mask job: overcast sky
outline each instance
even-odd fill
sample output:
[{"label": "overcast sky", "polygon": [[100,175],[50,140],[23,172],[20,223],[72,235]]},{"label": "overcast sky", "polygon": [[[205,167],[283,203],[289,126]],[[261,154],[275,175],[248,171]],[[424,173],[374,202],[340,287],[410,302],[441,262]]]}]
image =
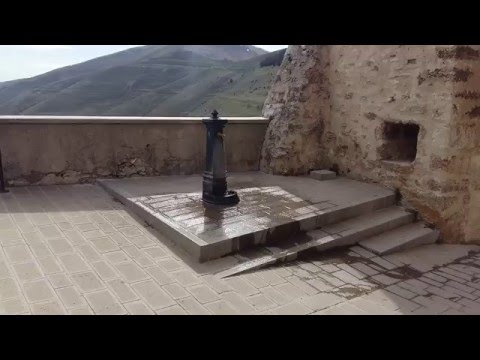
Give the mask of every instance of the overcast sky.
[{"label": "overcast sky", "polygon": [[[35,76],[49,71],[58,68],[78,63],[101,56],[117,52],[138,45],[0,45],[0,82],[10,80]],[[288,46],[287,45],[254,45],[270,51],[274,51]]]}]

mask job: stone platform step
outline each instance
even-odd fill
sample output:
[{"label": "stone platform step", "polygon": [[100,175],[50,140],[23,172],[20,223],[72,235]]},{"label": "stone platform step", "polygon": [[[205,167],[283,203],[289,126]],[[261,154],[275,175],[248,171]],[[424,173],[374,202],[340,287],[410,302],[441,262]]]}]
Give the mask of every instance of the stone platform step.
[{"label": "stone platform step", "polygon": [[379,255],[386,255],[394,252],[403,250],[421,245],[435,243],[438,239],[439,235],[439,231],[426,227],[423,222],[416,222],[418,223],[409,224],[372,237],[360,242],[359,245],[372,252]]},{"label": "stone platform step", "polygon": [[[264,175],[239,176],[239,188],[234,188],[242,199],[238,205],[228,207],[204,206],[201,199],[201,191],[187,192],[196,188],[194,186],[178,187],[179,192],[162,194],[166,187],[187,180],[175,177],[170,181],[160,179],[98,180],[101,186],[147,223],[168,237],[198,261],[203,262],[254,247],[264,247],[284,240],[288,241],[298,234],[392,206],[396,200],[394,192],[380,187],[344,179],[322,182],[301,178],[284,179],[275,177],[262,180]],[[193,178],[195,186],[201,184],[200,179]],[[308,194],[302,193],[306,189],[311,190]],[[294,194],[284,189],[289,188]],[[297,183],[292,187],[291,182]]]},{"label": "stone platform step", "polygon": [[[314,249],[318,251],[324,251],[332,248],[352,245],[359,242],[376,235],[384,233],[396,228],[413,222],[415,218],[414,214],[398,206],[392,206],[387,208],[374,211],[374,212],[343,221],[298,235],[286,242],[275,244],[257,251],[258,256],[250,254],[250,258],[244,257],[244,262],[232,268],[217,274],[220,277],[226,277],[235,275],[267,266],[278,262],[282,262],[294,260],[299,254],[305,251]],[[270,254],[265,255],[265,250],[269,250]],[[238,255],[242,258],[242,252]]]},{"label": "stone platform step", "polygon": [[325,180],[331,180],[336,178],[336,173],[332,171],[326,170],[315,170],[310,172],[310,177],[312,177],[314,179],[322,181]]}]

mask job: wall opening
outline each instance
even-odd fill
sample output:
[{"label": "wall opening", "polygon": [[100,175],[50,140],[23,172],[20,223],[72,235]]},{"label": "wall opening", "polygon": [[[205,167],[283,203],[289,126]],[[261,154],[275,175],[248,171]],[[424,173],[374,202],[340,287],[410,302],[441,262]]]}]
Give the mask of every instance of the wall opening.
[{"label": "wall opening", "polygon": [[409,123],[403,123],[385,122],[383,126],[383,134],[384,144],[381,149],[380,153],[382,160],[412,162],[415,160],[417,151],[417,146],[419,130],[419,126],[417,124]]}]

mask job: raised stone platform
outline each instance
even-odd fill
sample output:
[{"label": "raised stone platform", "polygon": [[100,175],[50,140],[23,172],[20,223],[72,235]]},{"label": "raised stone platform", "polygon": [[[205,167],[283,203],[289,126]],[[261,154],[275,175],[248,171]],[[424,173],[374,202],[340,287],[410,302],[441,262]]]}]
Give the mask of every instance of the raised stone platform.
[{"label": "raised stone platform", "polygon": [[237,191],[240,197],[240,203],[234,206],[225,206],[205,205],[201,199],[201,175],[169,176],[115,180],[99,180],[100,184],[115,197],[128,206],[148,223],[175,241],[194,257],[200,261],[209,260],[259,244],[267,244],[287,239],[295,234],[391,205],[395,202],[394,192],[381,187],[341,178],[326,182],[319,182],[307,177],[287,177],[268,175],[259,172],[231,173],[228,180],[230,189]]}]

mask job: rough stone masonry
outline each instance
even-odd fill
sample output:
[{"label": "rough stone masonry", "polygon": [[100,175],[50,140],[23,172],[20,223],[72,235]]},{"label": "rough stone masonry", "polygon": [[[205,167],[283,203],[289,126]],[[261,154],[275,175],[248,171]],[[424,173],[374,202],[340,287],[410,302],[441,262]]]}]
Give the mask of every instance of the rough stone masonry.
[{"label": "rough stone masonry", "polygon": [[271,119],[262,150],[261,169],[269,173],[289,175],[303,174],[313,169],[325,168],[353,178],[375,182],[398,189],[407,204],[418,211],[424,220],[440,228],[444,242],[480,242],[480,45],[425,45],[324,46],[320,45],[293,45],[288,48],[280,70],[268,96],[263,114]]}]

